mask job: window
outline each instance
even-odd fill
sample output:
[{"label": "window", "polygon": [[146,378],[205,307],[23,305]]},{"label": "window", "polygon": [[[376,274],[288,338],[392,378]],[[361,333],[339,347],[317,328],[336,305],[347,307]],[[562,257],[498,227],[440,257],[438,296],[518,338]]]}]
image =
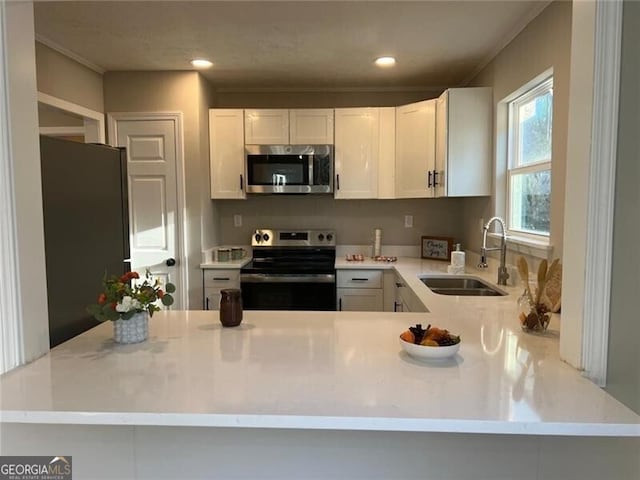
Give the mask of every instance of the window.
[{"label": "window", "polygon": [[552,158],[552,120],[553,98],[553,78],[550,77],[508,103],[508,132],[509,136],[507,182],[507,209],[508,229],[515,234],[549,236],[550,228],[551,166]]}]

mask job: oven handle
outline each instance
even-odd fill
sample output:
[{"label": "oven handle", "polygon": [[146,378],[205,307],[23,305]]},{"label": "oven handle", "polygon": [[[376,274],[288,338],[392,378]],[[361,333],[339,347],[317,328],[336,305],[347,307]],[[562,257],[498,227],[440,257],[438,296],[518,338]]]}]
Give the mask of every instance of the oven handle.
[{"label": "oven handle", "polygon": [[241,283],[293,283],[335,283],[335,274],[241,274],[240,279]]}]

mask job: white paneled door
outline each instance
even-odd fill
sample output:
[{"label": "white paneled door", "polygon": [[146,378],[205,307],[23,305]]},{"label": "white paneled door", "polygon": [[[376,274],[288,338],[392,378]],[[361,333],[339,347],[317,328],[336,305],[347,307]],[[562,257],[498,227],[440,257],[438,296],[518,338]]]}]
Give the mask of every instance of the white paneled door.
[{"label": "white paneled door", "polygon": [[142,113],[140,119],[135,119],[129,115],[125,118],[115,117],[110,124],[112,136],[116,138],[117,146],[126,147],[127,155],[130,226],[130,239],[131,269],[139,272],[141,277],[147,269],[164,284],[169,281],[177,286],[174,309],[182,309],[185,289],[180,246],[180,227],[181,217],[179,207],[178,172],[178,155],[181,151],[178,118],[145,119]]}]

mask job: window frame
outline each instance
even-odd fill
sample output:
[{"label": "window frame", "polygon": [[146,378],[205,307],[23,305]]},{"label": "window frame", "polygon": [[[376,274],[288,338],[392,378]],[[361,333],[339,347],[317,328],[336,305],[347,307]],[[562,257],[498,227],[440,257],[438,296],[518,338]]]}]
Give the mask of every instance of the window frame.
[{"label": "window frame", "polygon": [[[505,210],[506,214],[507,234],[509,235],[546,243],[550,242],[551,224],[548,232],[536,232],[514,228],[511,221],[512,178],[519,175],[540,172],[548,170],[551,178],[552,170],[553,149],[551,144],[550,158],[529,163],[523,165],[519,164],[520,152],[518,147],[519,125],[517,112],[519,106],[525,104],[550,91],[553,99],[553,74],[550,74],[514,98],[507,102],[507,151],[505,196],[506,200]],[[551,117],[553,126],[553,102],[552,104]],[[553,142],[553,127],[551,137]],[[549,214],[551,222],[551,210]]]}]

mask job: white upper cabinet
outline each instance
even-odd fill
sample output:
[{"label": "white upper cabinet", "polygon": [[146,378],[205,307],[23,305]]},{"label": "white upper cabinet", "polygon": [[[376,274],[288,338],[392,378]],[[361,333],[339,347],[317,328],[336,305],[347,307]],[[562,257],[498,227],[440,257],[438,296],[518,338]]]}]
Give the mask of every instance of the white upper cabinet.
[{"label": "white upper cabinet", "polygon": [[334,109],[297,109],[295,110],[289,110],[289,126],[290,136],[289,143],[299,145],[321,145],[334,143]]},{"label": "white upper cabinet", "polygon": [[379,130],[379,108],[342,108],[335,110],[335,180],[334,195],[336,199],[377,198],[378,186]]},{"label": "white upper cabinet", "polygon": [[379,159],[378,182],[378,194],[377,198],[384,199],[391,199],[395,198],[395,173],[396,151],[396,111],[395,107],[383,107],[379,109]]},{"label": "white upper cabinet", "polygon": [[437,101],[436,158],[436,196],[487,196],[491,194],[491,147],[492,117],[492,89],[483,88],[455,88],[446,90]]},{"label": "white upper cabinet", "polygon": [[257,109],[253,110],[245,110],[245,139],[244,143],[248,144],[269,145],[278,145],[289,144],[289,110],[285,109]]},{"label": "white upper cabinet", "polygon": [[395,198],[423,198],[435,196],[435,191],[433,187],[435,166],[435,140],[436,98],[403,106],[396,108],[396,147]]},{"label": "white upper cabinet", "polygon": [[282,109],[256,109],[252,110],[245,110],[245,143],[261,145],[285,145],[289,144],[306,145],[333,144],[334,132],[334,126],[333,109],[298,109],[294,110]]},{"label": "white upper cabinet", "polygon": [[216,199],[246,199],[245,181],[244,138],[243,109],[209,109],[210,172],[211,198]]}]

